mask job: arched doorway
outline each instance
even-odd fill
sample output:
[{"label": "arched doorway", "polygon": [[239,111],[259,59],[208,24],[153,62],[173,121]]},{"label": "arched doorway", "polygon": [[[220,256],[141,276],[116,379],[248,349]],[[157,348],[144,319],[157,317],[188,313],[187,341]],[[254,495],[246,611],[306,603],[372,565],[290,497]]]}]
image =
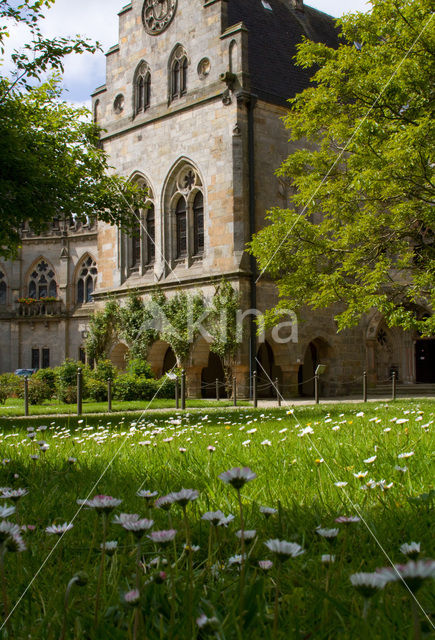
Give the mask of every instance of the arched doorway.
[{"label": "arched doorway", "polygon": [[[331,357],[331,349],[328,343],[322,338],[317,338],[309,343],[305,351],[303,363],[299,368],[298,375],[298,390],[300,396],[314,397],[314,376],[318,364],[329,364]],[[327,369],[326,376],[329,373]]]},{"label": "arched doorway", "polygon": [[207,367],[203,368],[201,376],[201,396],[204,398],[216,398],[216,378],[221,383],[219,389],[220,397],[226,397],[224,369],[220,357],[216,354],[210,351]]},{"label": "arched doorway", "polygon": [[177,364],[176,357],[172,348],[168,346],[168,349],[167,349],[164,357],[162,371],[162,375],[164,375],[168,372],[172,370],[176,365]]},{"label": "arched doorway", "polygon": [[275,360],[273,351],[268,341],[266,341],[260,345],[257,354],[257,367],[258,397],[268,398],[277,396],[274,384],[277,377],[280,383],[281,375],[281,368],[275,364]]},{"label": "arched doorway", "polygon": [[416,380],[417,383],[435,383],[435,339],[417,339],[415,345]]},{"label": "arched doorway", "polygon": [[125,371],[127,364],[127,357],[129,350],[127,346],[122,343],[118,343],[112,350],[110,355],[110,359],[112,363],[115,367],[121,371]]}]

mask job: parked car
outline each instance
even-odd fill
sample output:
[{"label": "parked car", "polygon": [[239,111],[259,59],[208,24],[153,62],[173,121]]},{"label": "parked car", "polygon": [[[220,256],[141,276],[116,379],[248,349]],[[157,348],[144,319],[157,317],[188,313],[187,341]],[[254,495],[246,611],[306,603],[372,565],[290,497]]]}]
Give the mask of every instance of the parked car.
[{"label": "parked car", "polygon": [[22,377],[29,376],[33,375],[38,370],[34,369],[18,369],[14,371],[15,375]]}]

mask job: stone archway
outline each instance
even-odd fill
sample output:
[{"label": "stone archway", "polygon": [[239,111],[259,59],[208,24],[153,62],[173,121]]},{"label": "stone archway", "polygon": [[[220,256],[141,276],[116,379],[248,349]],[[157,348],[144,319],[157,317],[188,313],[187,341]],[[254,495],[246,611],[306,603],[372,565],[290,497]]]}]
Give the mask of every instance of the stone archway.
[{"label": "stone archway", "polygon": [[201,394],[203,398],[216,398],[216,378],[221,383],[219,389],[220,397],[226,397],[225,382],[225,377],[221,359],[217,354],[210,352],[209,355],[207,367],[202,369],[201,380]]},{"label": "stone archway", "polygon": [[[330,364],[332,357],[332,348],[328,342],[322,337],[318,337],[309,342],[305,349],[303,361],[299,367],[298,378],[298,390],[300,396],[314,397],[314,376],[318,364]],[[325,387],[325,379],[327,381],[330,373],[327,368],[324,375],[320,380],[322,386]]]},{"label": "stone archway", "polygon": [[[155,376],[158,378],[162,376],[165,372],[170,370],[174,365],[169,366],[169,355],[167,359],[166,358],[169,350],[174,354],[170,346],[167,342],[160,340],[156,340],[150,347],[147,355],[147,359]],[[166,366],[165,364],[165,358],[166,359]],[[167,365],[168,368],[164,369]],[[175,354],[174,359],[175,361]]]},{"label": "stone archway", "polygon": [[127,366],[127,357],[129,350],[127,346],[123,343],[119,343],[114,346],[110,354],[110,360],[115,367],[121,371],[125,371]]}]

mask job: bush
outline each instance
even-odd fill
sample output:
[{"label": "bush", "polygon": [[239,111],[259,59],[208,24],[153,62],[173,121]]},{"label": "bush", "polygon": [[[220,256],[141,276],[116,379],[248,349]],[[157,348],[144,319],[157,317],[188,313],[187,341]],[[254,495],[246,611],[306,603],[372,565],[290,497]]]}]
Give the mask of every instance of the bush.
[{"label": "bush", "polygon": [[102,382],[106,382],[110,379],[114,380],[118,374],[118,369],[114,366],[110,360],[106,359],[106,360],[98,360],[95,370],[91,371],[90,376],[97,380]]},{"label": "bush", "polygon": [[16,375],[12,373],[7,373],[0,375],[0,387],[2,390],[2,394],[7,393],[7,398],[14,397],[22,397],[23,379]]},{"label": "bush", "polygon": [[5,404],[5,403],[8,398],[8,393],[6,388],[0,381],[0,404]]},{"label": "bush", "polygon": [[135,376],[128,373],[118,376],[114,384],[114,399],[122,401],[135,401],[139,400],[146,401],[152,400],[155,396],[162,398],[174,398],[175,394],[175,383],[166,377],[158,380]]},{"label": "bush", "polygon": [[97,379],[90,377],[87,381],[87,391],[89,399],[90,399],[96,402],[104,402],[108,400],[108,394],[107,383]]},{"label": "bush", "polygon": [[136,358],[129,361],[127,369],[129,374],[139,377],[144,377],[150,379],[155,378],[150,365],[147,361],[139,358]]},{"label": "bush", "polygon": [[28,391],[29,403],[32,405],[40,405],[45,401],[50,399],[53,395],[53,388],[49,386],[47,382],[36,377],[36,374],[29,378],[28,385]]},{"label": "bush", "polygon": [[32,376],[30,380],[36,380],[40,381],[44,383],[48,386],[50,392],[50,396],[46,399],[51,399],[55,395],[57,378],[56,373],[54,369],[47,368],[45,369],[40,369]]},{"label": "bush", "polygon": [[77,400],[77,372],[80,367],[83,372],[82,382],[83,398],[84,400],[87,396],[87,386],[90,371],[88,367],[81,362],[77,362],[70,359],[66,359],[65,362],[54,370],[56,375],[56,390],[59,401],[68,404],[74,404]]}]

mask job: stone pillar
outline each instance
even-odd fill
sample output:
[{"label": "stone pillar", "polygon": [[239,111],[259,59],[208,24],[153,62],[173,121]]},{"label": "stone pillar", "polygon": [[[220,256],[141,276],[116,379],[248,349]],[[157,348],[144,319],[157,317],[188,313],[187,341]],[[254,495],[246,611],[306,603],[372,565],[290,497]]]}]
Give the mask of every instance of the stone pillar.
[{"label": "stone pillar", "polygon": [[367,370],[367,377],[368,385],[373,387],[377,384],[376,361],[376,339],[368,339],[366,342],[366,348]]},{"label": "stone pillar", "polygon": [[249,365],[236,365],[233,369],[233,375],[236,379],[237,389],[237,398],[248,398],[250,390],[249,371]]},{"label": "stone pillar", "polygon": [[201,377],[203,366],[190,366],[186,367],[187,395],[190,398],[201,398]]},{"label": "stone pillar", "polygon": [[298,374],[300,365],[298,363],[284,366],[281,365],[282,379],[280,391],[284,398],[293,398],[298,397],[299,393],[298,388]]}]

